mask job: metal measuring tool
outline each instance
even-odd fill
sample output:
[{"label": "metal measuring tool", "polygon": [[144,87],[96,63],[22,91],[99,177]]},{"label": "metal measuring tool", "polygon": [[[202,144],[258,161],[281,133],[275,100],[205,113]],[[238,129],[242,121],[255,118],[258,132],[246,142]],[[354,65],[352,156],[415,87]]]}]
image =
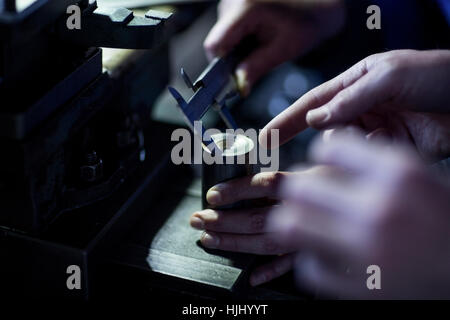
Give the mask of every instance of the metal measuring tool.
[{"label": "metal measuring tool", "polygon": [[[194,121],[200,121],[206,112],[212,107],[217,111],[228,128],[233,129],[237,129],[237,125],[226,104],[227,101],[239,95],[236,82],[233,76],[234,71],[239,61],[246,55],[241,53],[248,52],[241,46],[232,51],[228,56],[215,58],[201,74],[195,82],[193,82],[182,67],[181,71],[181,75],[188,88],[192,89],[194,94],[187,102],[175,88],[169,87],[170,92],[177,102],[178,106],[182,113],[187,124],[198,138],[200,138],[204,146],[212,153],[216,150],[220,151],[213,139],[209,136],[203,136],[206,130],[202,124],[201,128],[201,132],[196,132],[194,125]],[[245,41],[247,47],[254,42]]]}]

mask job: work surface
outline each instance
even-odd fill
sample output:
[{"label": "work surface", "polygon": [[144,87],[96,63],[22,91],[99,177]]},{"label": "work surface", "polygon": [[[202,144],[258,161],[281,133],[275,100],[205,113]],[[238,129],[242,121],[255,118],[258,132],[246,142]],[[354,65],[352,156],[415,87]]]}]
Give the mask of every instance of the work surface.
[{"label": "work surface", "polygon": [[198,242],[202,232],[194,229],[189,226],[190,215],[201,208],[200,180],[195,180],[185,189],[183,183],[176,184],[169,194],[163,195],[155,206],[149,209],[149,213],[136,225],[125,245],[120,248],[115,258],[119,262],[139,268],[188,280],[227,290],[233,290],[240,280],[245,278],[245,274],[255,257],[249,255],[206,250]]},{"label": "work surface", "polygon": [[[248,275],[257,258],[251,255],[225,252],[221,251],[204,249],[198,242],[202,232],[191,228],[189,224],[189,219],[192,213],[201,209],[201,187],[200,180],[179,176],[178,181],[172,183],[170,193],[164,193],[140,220],[124,242],[113,254],[112,259],[114,263],[154,275],[152,282],[159,273],[163,279],[160,285],[169,287],[181,280],[183,290],[189,291],[190,287],[200,287],[200,292],[213,298],[219,294],[248,298],[271,299],[296,299],[306,297],[298,293],[293,284],[292,277],[288,276],[280,281],[259,288],[250,288],[248,284]],[[165,183],[161,180],[161,189]]]}]

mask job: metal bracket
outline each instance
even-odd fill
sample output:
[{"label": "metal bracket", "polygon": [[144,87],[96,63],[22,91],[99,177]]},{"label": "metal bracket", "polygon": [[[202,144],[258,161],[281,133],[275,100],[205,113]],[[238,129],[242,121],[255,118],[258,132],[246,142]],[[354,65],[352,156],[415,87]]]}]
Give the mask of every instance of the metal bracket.
[{"label": "metal bracket", "polygon": [[148,49],[152,48],[164,40],[165,36],[166,22],[171,19],[172,13],[149,10],[143,17],[134,15],[132,11],[125,8],[97,7],[96,1],[82,12],[81,25],[81,29],[68,30],[64,18],[59,22],[57,30],[59,36],[66,41],[87,47],[105,47],[135,49]]}]

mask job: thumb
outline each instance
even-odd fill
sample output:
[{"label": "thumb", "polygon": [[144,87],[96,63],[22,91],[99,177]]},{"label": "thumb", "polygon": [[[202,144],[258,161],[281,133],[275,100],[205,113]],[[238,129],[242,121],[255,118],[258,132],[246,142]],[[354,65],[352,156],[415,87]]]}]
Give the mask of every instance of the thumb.
[{"label": "thumb", "polygon": [[238,87],[245,97],[249,92],[252,86],[263,76],[269,71],[284,61],[284,59],[280,54],[279,46],[274,40],[264,45],[253,48],[252,52],[240,63],[236,69],[236,74]]},{"label": "thumb", "polygon": [[317,108],[308,111],[306,115],[306,121],[308,125],[317,129],[322,129],[333,126],[346,124],[356,119],[368,111],[386,102],[395,97],[395,90],[396,86],[391,77],[389,77],[387,72],[381,71],[371,71],[351,85],[338,92],[329,102]]},{"label": "thumb", "polygon": [[226,13],[220,16],[218,20],[209,33],[203,43],[204,48],[209,58],[212,58],[218,56],[223,56],[229,52],[244,38],[250,33],[252,33],[255,26],[255,22],[258,17],[254,13],[250,8],[250,4],[246,5],[238,4],[234,6],[228,5],[226,9]]}]

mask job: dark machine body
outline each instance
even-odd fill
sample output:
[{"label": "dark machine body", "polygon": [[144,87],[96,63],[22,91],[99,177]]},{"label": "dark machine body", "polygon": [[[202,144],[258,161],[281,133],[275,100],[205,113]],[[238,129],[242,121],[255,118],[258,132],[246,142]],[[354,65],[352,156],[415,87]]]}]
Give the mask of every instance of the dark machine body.
[{"label": "dark machine body", "polygon": [[[86,0],[39,0],[32,2],[30,6],[19,11],[14,1],[6,0],[0,15],[0,143],[2,150],[0,160],[0,240],[1,280],[12,295],[43,293],[87,298],[92,294],[95,266],[101,253],[114,244],[133,222],[140,212],[135,204],[145,193],[145,200],[157,193],[154,181],[162,177],[169,162],[168,153],[170,137],[171,127],[150,121],[150,111],[154,101],[167,86],[169,74],[168,38],[183,26],[168,13],[151,10],[143,16],[138,16],[128,9],[102,9]],[[119,72],[103,69],[101,46],[120,48],[149,49],[144,51],[137,51],[124,58]],[[66,288],[67,268],[70,264],[82,267],[82,289],[70,291]],[[82,30],[69,30],[65,24],[69,16],[66,12],[68,5],[78,5],[82,13]]]},{"label": "dark machine body", "polygon": [[[178,296],[187,294],[210,298],[225,296],[262,297],[286,297],[272,290],[249,291],[246,278],[254,258],[246,255],[209,251],[198,245],[199,232],[189,227],[188,220],[191,213],[202,208],[201,184],[189,168],[172,165],[170,160],[171,134],[176,126],[152,120],[150,116],[155,101],[167,87],[170,73],[169,42],[172,36],[185,29],[208,5],[202,4],[177,7],[175,14],[151,10],[138,15],[127,9],[98,8],[96,2],[85,0],[36,0],[25,8],[17,8],[12,0],[0,0],[0,187],[0,280],[4,292],[11,296],[44,297],[48,295],[86,299],[121,294],[130,290],[141,296],[147,294],[158,296],[163,292]],[[69,5],[78,5],[82,13],[82,30],[69,30],[66,26],[68,15],[66,10]],[[68,289],[69,268],[72,264],[82,269],[81,289]],[[113,52],[101,48],[145,49]],[[216,98],[217,92],[207,91],[211,97]],[[223,79],[208,79],[213,84]],[[247,168],[237,175],[250,173]],[[104,57],[113,54],[109,62]]]},{"label": "dark machine body", "polygon": [[[129,10],[130,18],[136,20],[138,32],[126,24],[127,19],[119,23],[103,14],[97,14],[95,3],[90,5],[85,1],[37,1],[21,12],[1,12],[0,31],[2,35],[2,50],[0,94],[2,98],[0,114],[2,145],[5,152],[1,160],[4,173],[1,186],[8,186],[2,193],[0,223],[22,231],[39,232],[54,218],[56,213],[78,207],[108,192],[107,181],[108,172],[116,171],[109,161],[103,162],[102,157],[109,156],[104,153],[115,153],[115,161],[119,160],[121,151],[128,148],[136,150],[144,148],[137,117],[141,116],[164,87],[168,80],[160,77],[167,75],[168,62],[165,60],[166,70],[159,70],[158,76],[149,86],[148,99],[140,109],[124,100],[114,106],[110,101],[117,100],[110,92],[117,92],[118,83],[102,71],[102,52],[98,47],[105,44],[119,48],[136,47],[151,49],[161,43],[165,18],[160,19],[136,17]],[[72,4],[78,4],[83,10],[83,26],[81,30],[69,30],[66,26],[66,8]],[[107,115],[103,113],[101,130],[94,130],[100,125],[85,125],[103,110],[108,105]],[[101,33],[100,24],[118,36],[103,42],[97,32]],[[155,66],[164,66],[155,59],[167,58],[167,54],[161,53],[158,58],[157,52],[152,59]],[[128,37],[128,32],[135,35],[135,44],[120,40]],[[109,147],[101,136],[116,135]],[[89,189],[97,182],[103,179],[103,188]],[[96,28],[89,26],[89,20],[96,21]],[[52,170],[46,170],[47,163],[52,163]],[[142,39],[155,39],[143,44]],[[110,17],[114,17],[115,12],[111,10]],[[71,143],[71,148],[61,149]],[[132,154],[127,150],[121,154]]]}]

